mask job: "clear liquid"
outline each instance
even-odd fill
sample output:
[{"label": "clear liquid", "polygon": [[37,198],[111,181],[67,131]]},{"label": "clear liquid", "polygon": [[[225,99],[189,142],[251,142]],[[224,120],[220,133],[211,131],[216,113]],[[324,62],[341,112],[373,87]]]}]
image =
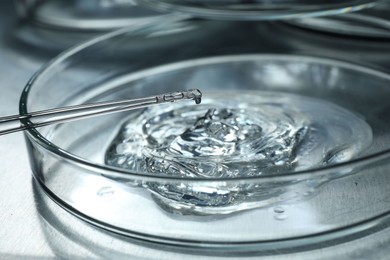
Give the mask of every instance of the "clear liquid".
[{"label": "clear liquid", "polygon": [[[315,99],[295,95],[269,92],[232,91],[224,92],[206,93],[202,104],[194,106],[184,102],[148,108],[138,114],[134,115],[123,125],[106,153],[106,164],[113,166],[156,175],[167,175],[180,177],[205,178],[229,178],[279,174],[320,167],[350,160],[371,143],[372,139],[371,129],[366,122],[352,113],[336,105]],[[209,186],[205,187],[181,183],[175,184],[144,183],[142,185],[153,193],[156,201],[164,208],[185,211],[193,211],[199,214],[228,213],[243,209],[264,205],[258,202],[280,194],[282,192],[264,191],[262,185],[230,185],[222,187]]]}]

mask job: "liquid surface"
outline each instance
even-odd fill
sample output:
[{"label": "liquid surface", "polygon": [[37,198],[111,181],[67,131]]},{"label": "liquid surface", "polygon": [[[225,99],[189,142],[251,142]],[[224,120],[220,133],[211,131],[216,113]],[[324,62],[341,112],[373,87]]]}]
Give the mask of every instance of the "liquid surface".
[{"label": "liquid surface", "polygon": [[[224,92],[206,93],[202,105],[188,105],[188,103],[177,103],[152,107],[132,116],[122,127],[110,146],[106,154],[106,164],[154,175],[167,175],[180,177],[229,178],[279,174],[320,167],[350,160],[371,143],[372,137],[371,129],[366,122],[349,111],[330,103],[306,97],[280,93],[241,91],[237,92]],[[220,188],[216,187],[196,187],[185,184],[169,185],[161,185],[153,183],[143,185],[153,192],[159,204],[168,205],[173,202],[191,208],[197,207],[202,211],[201,207],[229,207],[265,199],[276,194],[271,191],[267,193],[256,191],[255,185],[250,185]]]}]

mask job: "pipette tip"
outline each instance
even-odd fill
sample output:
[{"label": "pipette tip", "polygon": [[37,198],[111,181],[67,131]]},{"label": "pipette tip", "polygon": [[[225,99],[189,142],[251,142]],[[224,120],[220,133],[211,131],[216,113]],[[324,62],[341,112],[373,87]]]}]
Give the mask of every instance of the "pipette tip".
[{"label": "pipette tip", "polygon": [[198,89],[191,89],[187,91],[188,95],[187,93],[189,99],[193,99],[194,100],[196,104],[200,104],[201,102],[202,94],[200,90]]},{"label": "pipette tip", "polygon": [[180,91],[164,94],[156,96],[156,99],[157,103],[172,102],[176,102],[174,101],[185,99],[189,99],[194,100],[196,104],[200,104],[201,102],[202,94],[200,90],[198,89],[189,89],[191,90],[184,91]]}]

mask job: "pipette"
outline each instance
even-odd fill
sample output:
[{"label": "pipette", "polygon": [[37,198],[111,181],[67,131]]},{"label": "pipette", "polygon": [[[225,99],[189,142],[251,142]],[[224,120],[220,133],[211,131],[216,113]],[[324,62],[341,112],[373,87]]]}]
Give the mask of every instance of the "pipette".
[{"label": "pipette", "polygon": [[0,135],[3,135],[29,129],[81,119],[101,115],[130,110],[139,109],[158,104],[183,100],[194,100],[196,104],[200,104],[202,95],[201,91],[197,89],[189,89],[191,90],[167,93],[149,97],[133,99],[127,99],[114,101],[94,103],[63,107],[46,110],[43,110],[21,115],[15,115],[0,117]]}]

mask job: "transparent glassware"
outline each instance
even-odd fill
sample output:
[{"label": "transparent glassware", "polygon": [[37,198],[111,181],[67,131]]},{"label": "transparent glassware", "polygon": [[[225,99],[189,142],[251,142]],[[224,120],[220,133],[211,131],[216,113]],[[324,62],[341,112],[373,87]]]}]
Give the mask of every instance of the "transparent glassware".
[{"label": "transparent glassware", "polygon": [[[48,1],[44,0],[15,0],[14,3],[20,22],[12,28],[12,34],[17,42],[12,45],[16,49],[20,44],[27,45],[47,55],[48,53],[57,54],[81,42],[97,37],[103,33],[136,24],[155,22],[158,23],[165,19],[165,17],[174,15],[153,10],[145,7],[139,6],[131,0],[112,1],[110,0],[87,0],[83,1],[71,0],[52,0]],[[27,54],[32,55],[31,51]]]},{"label": "transparent glassware", "polygon": [[190,14],[196,17],[201,17],[209,19],[238,20],[271,20],[286,19],[332,15],[360,10],[374,6],[378,3],[386,1],[371,1],[361,0],[339,1],[322,1],[318,0],[314,1],[282,0],[275,1],[261,0],[250,1],[240,0],[224,0],[220,1],[206,0],[185,0],[181,1],[169,0],[136,0],[139,4],[148,6],[158,10],[173,12]]},{"label": "transparent glassware", "polygon": [[[164,23],[143,25],[138,28],[124,29],[107,34],[65,52],[41,70],[31,79],[21,97],[20,106],[21,115],[29,112],[82,103],[141,97],[195,87],[204,91],[204,98],[212,91],[224,94],[228,90],[293,94],[326,101],[348,110],[362,118],[372,128],[372,142],[359,156],[349,161],[297,171],[270,175],[218,178],[184,177],[157,175],[105,165],[106,152],[119,129],[132,113],[121,113],[26,131],[26,141],[34,177],[47,194],[62,207],[82,219],[105,229],[144,241],[167,244],[184,248],[230,251],[266,250],[307,246],[328,241],[339,241],[381,226],[389,216],[388,168],[390,159],[389,114],[388,98],[390,94],[389,75],[367,68],[335,60],[295,55],[261,54],[263,38],[255,33],[248,33],[252,23],[239,22],[191,21],[172,18]],[[170,187],[191,187],[195,190],[206,188],[228,191],[237,186],[245,193],[247,189],[257,188],[256,207],[218,214],[198,214],[194,211],[174,210],[155,198],[153,187]],[[232,31],[242,32],[239,36],[226,33]]]},{"label": "transparent glassware", "polygon": [[388,2],[376,6],[372,8],[363,10],[358,12],[313,18],[305,18],[288,21],[288,23],[304,28],[327,33],[331,33],[339,35],[356,37],[380,39],[386,39],[390,38],[390,5]]},{"label": "transparent glassware", "polygon": [[15,0],[15,6],[20,16],[27,19],[35,24],[48,28],[60,30],[83,31],[107,31],[124,27],[132,24],[154,19],[166,15],[166,14],[137,5],[131,0],[125,0],[115,1],[107,0],[89,1],[91,0],[84,1],[70,0],[72,1],[56,0],[49,1],[41,0],[26,1],[22,0]]}]

